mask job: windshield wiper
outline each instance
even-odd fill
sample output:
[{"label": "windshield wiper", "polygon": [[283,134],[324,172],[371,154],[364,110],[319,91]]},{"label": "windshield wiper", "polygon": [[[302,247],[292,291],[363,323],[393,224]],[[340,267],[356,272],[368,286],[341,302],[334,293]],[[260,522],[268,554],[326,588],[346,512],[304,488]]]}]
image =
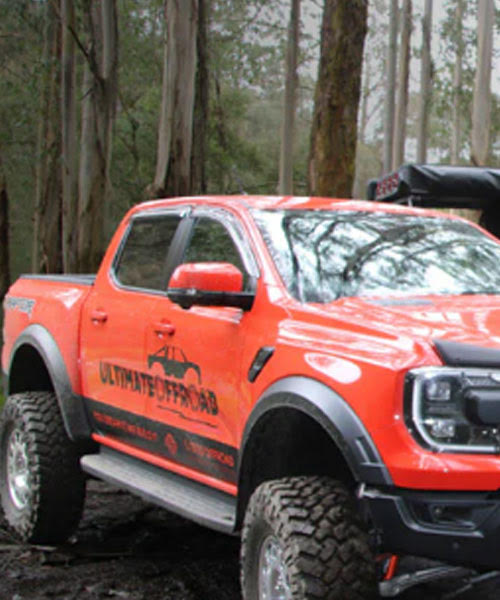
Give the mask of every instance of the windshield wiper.
[{"label": "windshield wiper", "polygon": [[457,295],[461,295],[459,296],[468,295],[500,295],[500,290],[493,288],[486,288],[488,289],[478,290],[467,290],[454,294]]}]

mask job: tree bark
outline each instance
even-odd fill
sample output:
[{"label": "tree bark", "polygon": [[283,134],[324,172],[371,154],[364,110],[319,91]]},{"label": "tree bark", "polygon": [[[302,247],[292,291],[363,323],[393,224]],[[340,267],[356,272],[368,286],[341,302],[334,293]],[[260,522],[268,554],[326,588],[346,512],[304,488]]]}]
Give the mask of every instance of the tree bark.
[{"label": "tree bark", "polygon": [[279,183],[279,193],[283,195],[289,195],[293,194],[293,156],[294,126],[296,106],[297,68],[299,45],[300,7],[300,0],[291,0],[291,8],[289,25],[286,64],[286,73],[283,116],[281,140],[280,166]]},{"label": "tree bark", "polygon": [[112,151],[112,138],[116,107],[117,94],[118,42],[116,0],[87,0],[85,6],[89,40],[86,56],[82,109],[82,122],[80,164],[79,173],[78,234],[78,263],[77,267],[80,272],[96,272],[104,251],[105,239],[105,223],[112,190],[109,173]]},{"label": "tree bark", "polygon": [[495,13],[494,0],[481,0],[478,4],[478,40],[477,65],[475,79],[472,115],[471,150],[471,161],[474,165],[481,166],[488,164],[490,146],[491,100],[491,75],[493,40],[493,28]]},{"label": "tree bark", "polygon": [[48,3],[45,7],[45,22],[43,60],[44,70],[42,74],[40,95],[41,99],[37,145],[37,162],[36,173],[33,251],[32,268],[33,272],[53,273],[62,272],[61,211],[62,183],[60,166],[61,146],[59,104],[58,99],[60,84],[60,74],[59,63],[61,44],[61,36],[57,15],[52,4]]},{"label": "tree bark", "polygon": [[[9,229],[9,203],[6,178],[4,173],[1,150],[0,148],[0,303],[1,303],[10,285],[10,258]],[[0,325],[1,327],[3,316],[3,311],[0,311]],[[0,330],[0,338],[1,336],[1,328]]]},{"label": "tree bark", "polygon": [[404,0],[403,5],[401,39],[399,61],[397,99],[396,103],[395,124],[392,163],[391,170],[396,170],[404,161],[404,153],[406,137],[406,125],[408,102],[408,89],[409,75],[410,53],[410,42],[412,26],[412,5],[411,0]]},{"label": "tree bark", "polygon": [[423,34],[422,47],[421,77],[420,90],[420,98],[418,124],[417,139],[417,163],[425,163],[427,159],[428,116],[429,116],[431,101],[431,81],[432,75],[431,71],[432,67],[431,62],[431,38],[432,16],[433,3],[432,0],[426,0],[424,14],[422,21],[422,30]]},{"label": "tree bark", "polygon": [[452,126],[452,132],[450,154],[451,164],[456,165],[459,163],[459,159],[461,144],[461,108],[462,68],[464,49],[463,31],[464,5],[464,0],[456,0],[455,16],[454,23],[454,35],[456,36],[455,49],[455,60],[453,84]]},{"label": "tree bark", "polygon": [[371,75],[371,71],[368,65],[365,63],[363,70],[363,81],[361,97],[361,106],[360,123],[358,135],[358,142],[365,143],[366,141],[366,131],[368,120],[368,103],[370,96]]},{"label": "tree bark", "polygon": [[166,0],[165,9],[168,30],[164,54],[165,58],[162,91],[162,101],[158,141],[156,172],[153,184],[148,191],[150,197],[187,195],[191,193],[191,172],[193,125],[197,44],[198,14],[198,0]]},{"label": "tree bark", "polygon": [[197,44],[197,65],[195,86],[194,123],[193,127],[196,133],[193,137],[191,174],[191,193],[198,194],[203,194],[207,192],[206,169],[206,153],[207,127],[209,115],[209,83],[207,38],[208,20],[208,0],[198,0],[198,21]]},{"label": "tree bark", "polygon": [[62,244],[63,266],[64,272],[72,272],[76,270],[77,253],[76,240],[76,220],[78,199],[77,144],[76,87],[75,54],[75,42],[71,30],[75,31],[75,19],[74,4],[72,0],[61,0],[60,5],[62,32],[62,82],[61,97],[62,163]]},{"label": "tree bark", "polygon": [[360,95],[363,49],[367,26],[367,0],[326,0],[323,15],[321,41],[321,53],[316,87],[309,162],[309,184],[312,195],[350,197],[353,184],[357,133],[357,115]]},{"label": "tree bark", "polygon": [[389,23],[389,40],[387,52],[386,73],[386,77],[387,81],[386,88],[384,112],[384,132],[383,161],[384,171],[387,172],[391,170],[392,162],[392,155],[394,128],[395,98],[395,90],[396,68],[397,46],[398,10],[398,0],[391,0],[390,4]]}]

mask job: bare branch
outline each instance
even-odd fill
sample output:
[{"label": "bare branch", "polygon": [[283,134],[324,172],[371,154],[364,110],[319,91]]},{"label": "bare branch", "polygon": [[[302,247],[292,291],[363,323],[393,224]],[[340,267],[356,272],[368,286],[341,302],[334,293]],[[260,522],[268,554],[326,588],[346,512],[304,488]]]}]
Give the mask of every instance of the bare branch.
[{"label": "bare branch", "polygon": [[[96,78],[100,78],[100,74],[94,59],[88,52],[80,38],[75,30],[72,26],[68,25],[66,27],[72,36],[77,46],[82,53],[84,57],[88,63],[89,67]],[[63,22],[62,18],[57,1],[58,0],[50,0],[50,4],[56,15],[61,23]]]}]

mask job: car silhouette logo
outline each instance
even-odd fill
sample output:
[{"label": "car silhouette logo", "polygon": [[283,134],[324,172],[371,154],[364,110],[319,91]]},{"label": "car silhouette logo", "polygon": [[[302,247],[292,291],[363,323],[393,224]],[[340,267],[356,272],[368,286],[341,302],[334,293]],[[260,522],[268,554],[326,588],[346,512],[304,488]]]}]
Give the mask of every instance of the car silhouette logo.
[{"label": "car silhouette logo", "polygon": [[179,348],[172,346],[165,345],[153,354],[148,355],[148,368],[151,369],[155,363],[161,365],[166,376],[172,376],[178,379],[183,379],[189,370],[193,370],[197,375],[199,384],[201,384],[201,374],[200,367],[187,359],[183,351]]}]

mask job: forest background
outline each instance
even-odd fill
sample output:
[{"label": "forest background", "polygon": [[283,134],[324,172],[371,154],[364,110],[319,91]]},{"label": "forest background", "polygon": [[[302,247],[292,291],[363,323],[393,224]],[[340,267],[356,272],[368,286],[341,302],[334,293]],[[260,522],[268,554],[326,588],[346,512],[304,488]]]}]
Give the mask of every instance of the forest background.
[{"label": "forest background", "polygon": [[[279,192],[364,197],[367,180],[409,161],[500,166],[499,10],[491,0],[283,0],[0,0],[0,296],[21,272],[94,272],[107,241],[126,210],[143,199],[175,194],[273,194]],[[329,182],[320,183],[320,160],[337,168]],[[344,132],[325,156],[324,148],[339,132]],[[326,107],[334,116],[317,113]]]}]

